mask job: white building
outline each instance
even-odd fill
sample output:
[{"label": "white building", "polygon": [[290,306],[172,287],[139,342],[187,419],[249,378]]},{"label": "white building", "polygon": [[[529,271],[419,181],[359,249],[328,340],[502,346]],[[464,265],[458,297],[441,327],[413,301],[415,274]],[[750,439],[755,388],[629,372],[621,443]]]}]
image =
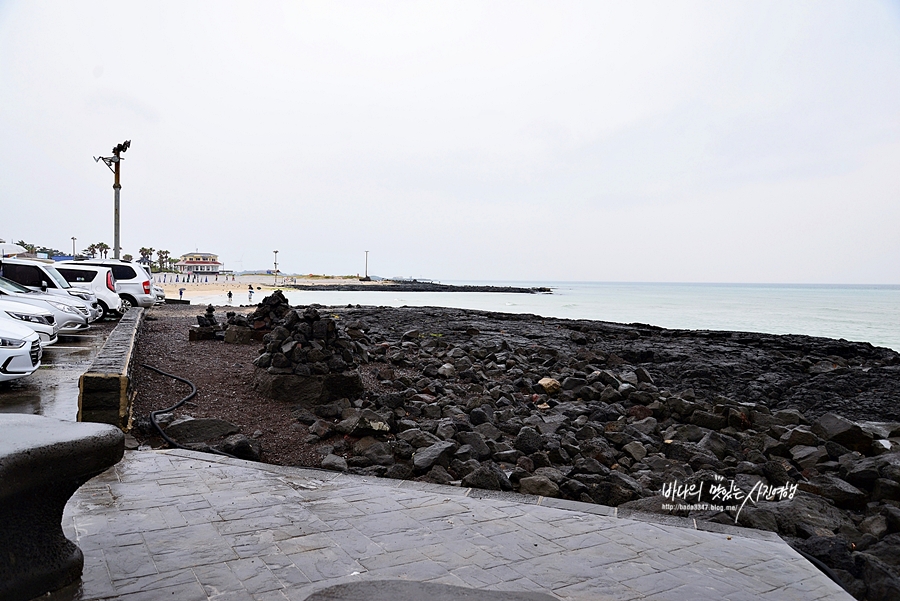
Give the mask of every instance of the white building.
[{"label": "white building", "polygon": [[223,264],[218,261],[218,255],[210,253],[204,253],[197,252],[185,254],[181,256],[181,260],[175,264],[176,270],[181,273],[199,275],[215,275],[219,274]]}]

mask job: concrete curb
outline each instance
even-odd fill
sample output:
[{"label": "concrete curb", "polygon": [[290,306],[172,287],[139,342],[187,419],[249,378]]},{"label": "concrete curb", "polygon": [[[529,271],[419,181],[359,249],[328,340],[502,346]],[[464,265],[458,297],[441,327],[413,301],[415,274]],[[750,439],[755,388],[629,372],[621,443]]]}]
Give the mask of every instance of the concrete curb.
[{"label": "concrete curb", "polygon": [[124,431],[130,430],[132,401],[135,393],[131,385],[132,362],[138,331],[145,315],[144,308],[132,307],[120,320],[97,355],[91,366],[79,381],[78,421],[105,423],[117,426]]}]

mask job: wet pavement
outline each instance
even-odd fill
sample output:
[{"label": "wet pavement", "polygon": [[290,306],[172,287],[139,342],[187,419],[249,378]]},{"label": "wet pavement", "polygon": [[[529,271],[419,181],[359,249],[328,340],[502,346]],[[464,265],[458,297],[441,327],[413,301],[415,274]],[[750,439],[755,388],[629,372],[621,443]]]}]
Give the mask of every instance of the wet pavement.
[{"label": "wet pavement", "polygon": [[0,413],[20,413],[41,415],[71,421],[77,420],[79,387],[79,378],[88,368],[118,321],[97,320],[86,333],[75,335],[61,335],[57,343],[44,348],[41,368],[30,376],[0,385]]},{"label": "wet pavement", "polygon": [[62,522],[67,535],[85,551],[83,582],[45,599],[224,601],[300,601],[320,590],[340,584],[398,580],[486,590],[543,593],[560,599],[681,600],[703,601],[853,599],[772,533],[647,517],[647,521],[617,516],[615,508],[537,497],[259,464],[179,450],[128,452],[121,463],[83,486],[69,502]]}]

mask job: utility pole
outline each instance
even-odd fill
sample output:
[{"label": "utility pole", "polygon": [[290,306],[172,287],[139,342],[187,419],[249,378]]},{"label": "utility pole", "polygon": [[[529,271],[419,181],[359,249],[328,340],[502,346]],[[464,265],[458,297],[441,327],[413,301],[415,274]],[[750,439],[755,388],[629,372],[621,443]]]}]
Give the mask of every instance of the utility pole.
[{"label": "utility pole", "polygon": [[275,249],[274,254],[274,258],[275,276],[274,285],[276,285],[277,287],[278,275],[278,267],[277,256],[279,251]]},{"label": "utility pole", "polygon": [[369,252],[367,249],[365,252],[365,274],[364,272],[365,278],[368,278],[367,269],[368,256]]},{"label": "utility pole", "polygon": [[110,157],[94,157],[95,162],[103,161],[114,174],[114,185],[113,185],[115,197],[114,214],[114,243],[113,247],[115,260],[120,258],[120,164],[124,158],[120,156],[130,147],[131,141],[126,139],[126,141],[114,147],[112,151],[114,156]]},{"label": "utility pole", "polygon": [[76,245],[75,245],[77,238],[75,237],[73,237],[71,238],[72,242],[72,247],[73,249],[72,256],[74,260],[76,253]]}]

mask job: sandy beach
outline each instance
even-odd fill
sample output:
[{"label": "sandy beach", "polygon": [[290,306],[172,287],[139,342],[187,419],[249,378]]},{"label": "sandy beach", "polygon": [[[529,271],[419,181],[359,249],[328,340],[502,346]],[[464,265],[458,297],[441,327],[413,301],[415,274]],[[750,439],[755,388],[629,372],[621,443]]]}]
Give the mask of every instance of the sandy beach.
[{"label": "sandy beach", "polygon": [[174,282],[175,274],[157,274],[153,275],[155,283],[163,288],[167,298],[179,299],[179,289],[184,289],[182,299],[189,300],[217,293],[227,293],[230,289],[235,296],[242,295],[246,296],[248,287],[252,285],[255,290],[259,288],[254,295],[262,293],[263,296],[270,291],[279,287],[284,283],[291,284],[333,286],[343,284],[366,285],[384,285],[390,283],[383,281],[362,282],[357,278],[336,277],[279,276],[277,287],[274,276],[265,274],[245,275],[237,275],[233,281],[230,277],[226,280],[224,276],[215,277],[202,276],[210,281],[192,282],[186,282],[182,281]]}]

